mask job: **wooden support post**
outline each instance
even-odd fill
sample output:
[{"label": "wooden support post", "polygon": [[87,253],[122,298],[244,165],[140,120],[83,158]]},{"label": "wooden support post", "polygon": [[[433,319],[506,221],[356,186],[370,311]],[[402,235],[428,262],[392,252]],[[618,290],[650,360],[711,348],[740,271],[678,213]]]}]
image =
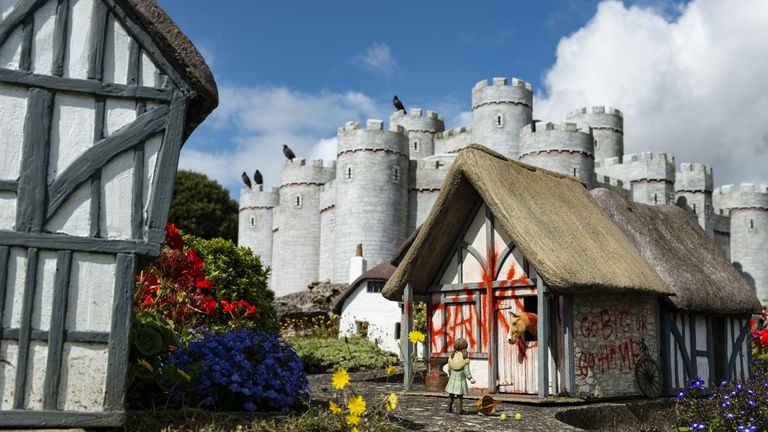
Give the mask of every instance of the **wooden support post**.
[{"label": "wooden support post", "polygon": [[404,389],[409,391],[411,383],[411,375],[413,372],[413,355],[414,345],[408,340],[408,334],[412,331],[413,325],[413,292],[411,284],[407,283],[404,289],[403,296],[403,305],[401,323],[401,335],[400,339],[402,350],[404,369]]},{"label": "wooden support post", "polygon": [[561,296],[563,308],[564,342],[564,373],[565,389],[570,397],[575,395],[575,369],[574,346],[574,337],[573,296],[570,294],[565,294]]},{"label": "wooden support post", "polygon": [[550,332],[549,311],[546,293],[546,287],[540,275],[537,275],[537,297],[538,333],[537,337],[538,343],[538,396],[541,400],[548,395],[549,375],[548,370],[549,358],[548,347],[549,343],[548,339]]}]

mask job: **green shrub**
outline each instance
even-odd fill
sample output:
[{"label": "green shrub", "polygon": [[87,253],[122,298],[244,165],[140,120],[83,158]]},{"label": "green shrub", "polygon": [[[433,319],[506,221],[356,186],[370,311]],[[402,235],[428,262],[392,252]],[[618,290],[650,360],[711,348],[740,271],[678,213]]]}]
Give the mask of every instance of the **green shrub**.
[{"label": "green shrub", "polygon": [[288,340],[304,363],[306,373],[322,373],[333,372],[340,368],[344,368],[350,371],[377,369],[382,369],[397,362],[397,356],[381,349],[375,344],[363,338],[356,337],[348,338],[293,338]]},{"label": "green shrub", "polygon": [[183,235],[184,242],[195,250],[204,262],[204,269],[206,276],[212,283],[216,299],[224,299],[229,301],[244,300],[251,304],[256,306],[256,313],[247,320],[245,327],[249,329],[273,332],[278,331],[277,317],[272,303],[274,299],[274,293],[267,285],[269,269],[262,266],[259,256],[254,255],[250,248],[239,247],[230,241],[220,238],[208,240],[190,235]]}]

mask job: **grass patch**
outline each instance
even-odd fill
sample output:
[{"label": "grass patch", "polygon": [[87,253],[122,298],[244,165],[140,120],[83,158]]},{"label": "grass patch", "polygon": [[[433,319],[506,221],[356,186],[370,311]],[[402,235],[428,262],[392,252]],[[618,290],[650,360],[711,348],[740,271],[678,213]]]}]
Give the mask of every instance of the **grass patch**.
[{"label": "grass patch", "polygon": [[375,344],[364,338],[358,337],[350,337],[348,338],[291,338],[287,341],[295,350],[304,363],[306,373],[330,373],[344,367],[347,371],[356,371],[376,369],[384,369],[389,365],[397,363],[397,356],[381,349]]}]

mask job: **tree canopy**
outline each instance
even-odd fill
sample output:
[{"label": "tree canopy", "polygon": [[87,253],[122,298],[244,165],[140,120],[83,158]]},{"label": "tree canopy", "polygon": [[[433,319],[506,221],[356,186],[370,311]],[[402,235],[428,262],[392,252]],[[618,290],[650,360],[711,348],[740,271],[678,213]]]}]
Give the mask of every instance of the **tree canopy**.
[{"label": "tree canopy", "polygon": [[177,174],[168,220],[184,232],[190,234],[207,239],[219,237],[236,242],[238,226],[238,204],[230,198],[229,192],[215,181],[200,173],[190,171],[180,170]]}]

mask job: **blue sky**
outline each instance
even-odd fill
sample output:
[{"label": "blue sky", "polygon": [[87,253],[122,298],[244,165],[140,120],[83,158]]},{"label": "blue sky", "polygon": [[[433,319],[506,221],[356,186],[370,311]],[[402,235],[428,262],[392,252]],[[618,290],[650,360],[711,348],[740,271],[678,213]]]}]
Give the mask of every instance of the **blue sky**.
[{"label": "blue sky", "polygon": [[768,2],[761,0],[693,0],[687,3],[645,0],[637,2],[575,0],[559,1],[481,1],[303,2],[160,0],[161,5],[200,49],[214,72],[221,94],[221,106],[192,136],[182,151],[181,168],[198,170],[221,182],[236,198],[242,171],[262,170],[267,186],[278,184],[282,143],[289,144],[301,158],[332,158],[336,129],[348,120],[389,119],[392,95],[397,94],[407,106],[432,109],[445,116],[448,128],[465,124],[469,118],[470,89],[476,81],[497,76],[518,77],[532,83],[536,93],[534,117],[559,122],[567,112],[585,105],[613,105],[625,111],[626,152],[663,151],[674,154],[679,162],[702,162],[714,166],[716,185],[745,181],[768,183],[768,86],[762,84],[768,74]]}]

